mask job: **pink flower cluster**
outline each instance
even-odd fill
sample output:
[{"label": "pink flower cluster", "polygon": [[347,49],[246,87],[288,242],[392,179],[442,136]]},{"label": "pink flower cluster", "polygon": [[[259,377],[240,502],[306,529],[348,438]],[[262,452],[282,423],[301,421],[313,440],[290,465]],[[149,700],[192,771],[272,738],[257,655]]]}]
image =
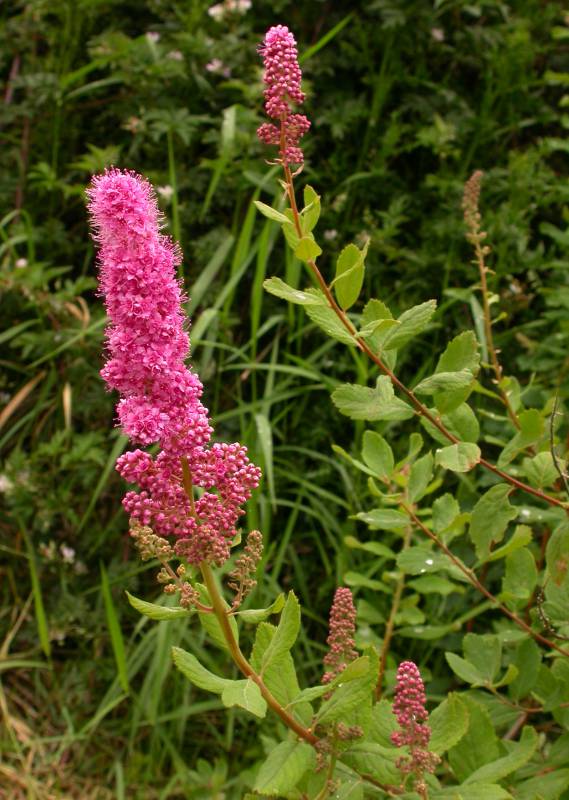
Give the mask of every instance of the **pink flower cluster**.
[{"label": "pink flower cluster", "polygon": [[[249,462],[245,448],[238,444],[209,444],[212,432],[207,411],[200,399],[203,388],[198,376],[184,365],[189,352],[189,336],[184,329],[183,296],[175,272],[182,255],[169,238],[161,234],[158,208],[151,185],[136,173],[112,169],[94,178],[87,193],[95,240],[99,243],[100,285],[110,323],[106,335],[108,359],[101,373],[109,388],[118,390],[121,397],[116,409],[121,427],[133,442],[145,445],[160,443],[161,451],[156,458],[139,449],[124,454],[117,460],[117,469],[126,480],[139,485],[141,492],[129,492],[122,503],[135,521],[152,527],[158,535],[175,535],[189,562],[197,564],[204,559],[218,564],[227,559],[241,507],[260,480],[260,470]],[[182,458],[186,461],[191,484],[207,490],[196,501],[184,485]]]},{"label": "pink flower cluster", "polygon": [[347,588],[341,587],[336,589],[330,613],[329,634],[327,641],[330,649],[324,658],[324,664],[328,669],[321,680],[325,684],[330,682],[346,668],[347,664],[354,660],[358,655],[355,649],[354,635],[355,631],[356,612],[351,591]]},{"label": "pink flower cluster", "polygon": [[409,774],[414,773],[421,782],[423,771],[432,772],[439,760],[436,755],[428,751],[428,745],[431,733],[429,725],[425,724],[428,718],[428,713],[425,707],[426,699],[424,685],[418,668],[412,661],[405,661],[400,664],[397,671],[395,695],[393,710],[401,729],[391,734],[392,742],[398,747],[409,746],[410,757],[404,757],[398,760],[398,767],[403,772]]},{"label": "pink flower cluster", "polygon": [[305,115],[292,113],[290,103],[303,104],[305,96],[301,89],[301,72],[298,62],[298,54],[295,38],[286,26],[278,25],[268,30],[260,50],[264,63],[265,107],[267,113],[271,118],[280,120],[280,128],[271,123],[265,123],[259,127],[257,133],[260,140],[266,144],[279,146],[281,162],[285,165],[292,163],[303,164],[304,156],[299,144],[301,137],[310,129],[310,122]]}]

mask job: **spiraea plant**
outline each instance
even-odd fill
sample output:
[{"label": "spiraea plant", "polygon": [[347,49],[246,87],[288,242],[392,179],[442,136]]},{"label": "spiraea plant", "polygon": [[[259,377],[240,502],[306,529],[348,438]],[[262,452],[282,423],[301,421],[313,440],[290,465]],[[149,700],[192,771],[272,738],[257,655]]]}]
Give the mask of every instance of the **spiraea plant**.
[{"label": "spiraea plant", "polygon": [[[121,394],[117,409],[120,425],[133,444],[152,448],[131,450],[118,459],[117,469],[137,489],[124,496],[133,540],[143,559],[155,559],[164,591],[178,601],[151,603],[128,596],[133,607],[156,621],[195,613],[213,645],[223,648],[243,677],[214,674],[191,653],[174,647],[174,664],[197,688],[219,695],[224,706],[240,708],[271,725],[266,758],[244,777],[246,796],[312,800],[385,797],[478,800],[561,798],[569,785],[569,592],[569,541],[560,402],[534,387],[527,391],[503,370],[493,336],[495,296],[489,292],[490,254],[479,211],[480,173],[468,182],[463,199],[467,238],[474,251],[472,292],[482,295],[476,331],[460,330],[439,356],[434,371],[409,388],[397,374],[397,352],[427,333],[437,310],[433,299],[395,315],[379,297],[360,301],[368,246],[347,245],[338,256],[334,277],[328,278],[317,264],[323,252],[314,235],[322,204],[315,189],[304,186],[302,208],[297,203],[295,185],[304,164],[301,141],[311,124],[297,109],[304,101],[295,38],[285,25],[270,28],[262,45],[267,121],[257,131],[283,172],[284,201],[278,209],[257,201],[258,211],[279,224],[295,257],[306,265],[312,287],[290,286],[276,276],[264,282],[268,292],[302,307],[315,327],[352,350],[356,364],[369,363],[370,386],[347,382],[333,390],[332,399],[339,412],[360,423],[353,454],[337,446],[336,454],[368,479],[358,506],[374,505],[353,515],[373,533],[364,541],[351,535],[345,544],[355,552],[350,584],[378,590],[377,606],[388,607],[384,618],[362,605],[360,619],[374,619],[372,633],[358,638],[356,605],[350,588],[338,586],[331,605],[329,634],[318,685],[300,688],[292,650],[301,626],[301,609],[293,590],[265,608],[241,608],[262,573],[263,545],[260,531],[243,534],[238,526],[243,507],[261,477],[242,445],[215,443],[198,376],[185,365],[190,346],[182,311],[183,292],[175,274],[182,254],[162,233],[152,188],[140,175],[113,169],[93,179],[89,201],[100,261],[101,288],[109,317],[104,380]],[[432,661],[449,677],[435,686],[429,709],[421,672],[412,657],[420,640],[429,642]],[[401,424],[409,443],[404,453],[394,452],[387,438]]]}]

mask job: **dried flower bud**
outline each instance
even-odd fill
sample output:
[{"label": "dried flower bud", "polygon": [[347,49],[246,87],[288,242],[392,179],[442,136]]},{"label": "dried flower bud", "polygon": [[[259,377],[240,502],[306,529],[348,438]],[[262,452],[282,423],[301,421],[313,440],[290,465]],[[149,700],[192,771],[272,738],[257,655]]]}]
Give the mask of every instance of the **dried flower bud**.
[{"label": "dried flower bud", "polygon": [[233,603],[233,608],[237,607],[245,596],[250,593],[257,583],[255,575],[259,563],[262,557],[263,549],[263,537],[259,530],[250,531],[247,537],[247,542],[242,553],[236,561],[234,569],[228,574],[232,580],[228,583],[229,587],[235,591],[237,595]]}]

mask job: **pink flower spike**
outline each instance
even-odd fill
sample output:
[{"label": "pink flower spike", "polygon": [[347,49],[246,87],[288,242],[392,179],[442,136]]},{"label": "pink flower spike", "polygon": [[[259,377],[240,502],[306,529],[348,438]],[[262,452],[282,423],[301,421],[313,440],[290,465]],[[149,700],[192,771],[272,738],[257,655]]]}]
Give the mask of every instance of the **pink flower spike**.
[{"label": "pink flower spike", "polygon": [[412,774],[416,776],[415,787],[419,792],[424,787],[423,772],[433,772],[440,759],[436,754],[429,752],[428,745],[431,734],[431,729],[427,723],[428,715],[426,708],[426,697],[423,681],[418,667],[412,661],[405,661],[400,664],[397,671],[395,698],[393,705],[393,710],[400,729],[391,734],[392,742],[398,747],[408,746],[410,755],[399,759],[396,764],[403,774]]},{"label": "pink flower spike", "polygon": [[[109,319],[106,335],[108,359],[101,373],[109,388],[120,393],[117,412],[121,427],[133,442],[144,445],[158,443],[162,450],[155,458],[141,450],[127,452],[117,460],[117,469],[127,481],[138,484],[140,491],[129,491],[122,502],[134,525],[151,526],[158,536],[177,535],[188,561],[197,564],[205,560],[219,565],[227,559],[243,504],[260,481],[260,470],[249,462],[245,448],[239,444],[209,444],[212,433],[208,412],[200,400],[203,388],[199,377],[184,364],[190,350],[182,304],[184,297],[175,271],[182,258],[178,247],[160,232],[161,221],[155,196],[150,184],[138,174],[113,168],[94,178],[87,193],[95,239],[99,245],[100,286]],[[195,502],[183,485],[181,459],[187,461],[192,484],[208,490]]]},{"label": "pink flower spike", "polygon": [[358,654],[355,648],[354,635],[355,631],[356,611],[350,589],[339,586],[336,590],[330,613],[329,634],[327,640],[330,650],[324,658],[324,663],[328,670],[324,675],[322,681],[325,684],[330,682],[346,668],[347,664],[356,659]]},{"label": "pink flower spike", "polygon": [[266,144],[279,145],[280,159],[285,166],[291,163],[302,164],[305,158],[299,145],[301,137],[310,129],[310,121],[303,115],[292,113],[291,104],[303,104],[305,96],[301,89],[301,80],[302,76],[298,61],[297,45],[293,35],[286,26],[278,25],[269,29],[259,50],[264,62],[265,109],[268,116],[279,121],[281,126],[266,123],[260,126],[257,132],[260,140]]}]

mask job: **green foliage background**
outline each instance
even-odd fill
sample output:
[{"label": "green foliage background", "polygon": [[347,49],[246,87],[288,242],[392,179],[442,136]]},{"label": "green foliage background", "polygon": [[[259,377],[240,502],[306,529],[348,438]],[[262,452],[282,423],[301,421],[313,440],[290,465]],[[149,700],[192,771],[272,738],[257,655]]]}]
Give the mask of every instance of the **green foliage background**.
[{"label": "green foliage background", "polygon": [[[349,241],[371,237],[365,293],[381,297],[396,311],[431,297],[443,297],[428,336],[406,350],[398,370],[411,383],[430,373],[445,342],[465,327],[480,325],[480,307],[468,287],[477,282],[462,224],[460,202],[464,182],[476,167],[485,170],[482,212],[493,250],[496,333],[506,371],[517,373],[535,403],[555,386],[563,402],[568,392],[566,338],[569,322],[566,99],[568,30],[561,2],[382,0],[349,3],[254,0],[250,11],[214,19],[202,0],[17,0],[0,10],[0,67],[5,89],[0,111],[0,288],[2,292],[0,446],[2,451],[0,708],[4,716],[0,781],[17,797],[240,798],[264,746],[249,719],[190,687],[171,666],[170,645],[189,646],[209,668],[223,672],[223,656],[204,643],[203,633],[184,621],[145,624],[126,603],[123,589],[152,600],[158,593],[152,570],[131,556],[113,463],[126,444],[113,427],[113,403],[98,375],[104,315],[95,291],[95,267],[82,194],[91,174],[112,163],[144,172],[158,188],[169,231],[182,243],[194,356],[219,438],[245,441],[264,470],[264,483],[249,507],[247,525],[263,529],[268,555],[255,605],[267,605],[279,589],[295,588],[304,608],[304,631],[295,651],[306,683],[320,677],[329,604],[336,584],[350,582],[357,588],[361,641],[380,641],[391,599],[376,586],[385,579],[382,562],[349,545],[363,530],[350,516],[366,509],[366,483],[331,451],[334,443],[357,455],[363,428],[338,415],[328,396],[339,381],[372,381],[370,367],[321,335],[301,310],[289,309],[262,291],[264,277],[275,273],[296,286],[302,273],[272,224],[257,216],[251,200],[277,200],[276,175],[254,133],[262,117],[262,83],[256,47],[270,24],[286,23],[298,38],[313,129],[306,138],[307,163],[303,176],[324,196],[320,231],[332,258]],[[442,642],[394,635],[388,680],[398,660],[411,657],[426,668],[431,700],[456,687],[443,650],[460,650],[466,623]],[[465,599],[422,598],[422,615],[451,622],[464,616]],[[484,417],[486,443],[500,443],[501,420]],[[399,458],[408,450],[406,426],[389,435]],[[476,498],[478,474],[459,486],[463,499]],[[400,626],[412,624],[415,598]]]}]

